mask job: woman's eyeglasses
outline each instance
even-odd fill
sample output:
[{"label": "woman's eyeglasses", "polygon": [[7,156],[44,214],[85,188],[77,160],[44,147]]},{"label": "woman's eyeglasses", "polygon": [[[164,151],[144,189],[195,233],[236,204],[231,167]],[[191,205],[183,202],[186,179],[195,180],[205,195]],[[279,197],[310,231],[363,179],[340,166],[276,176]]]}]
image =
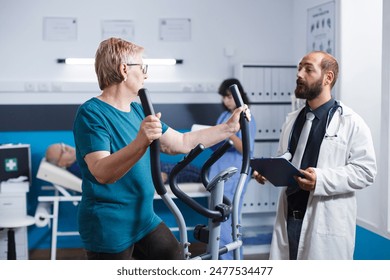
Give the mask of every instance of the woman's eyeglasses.
[{"label": "woman's eyeglasses", "polygon": [[147,74],[148,66],[147,64],[125,64],[128,66],[135,66],[139,65],[143,74]]}]

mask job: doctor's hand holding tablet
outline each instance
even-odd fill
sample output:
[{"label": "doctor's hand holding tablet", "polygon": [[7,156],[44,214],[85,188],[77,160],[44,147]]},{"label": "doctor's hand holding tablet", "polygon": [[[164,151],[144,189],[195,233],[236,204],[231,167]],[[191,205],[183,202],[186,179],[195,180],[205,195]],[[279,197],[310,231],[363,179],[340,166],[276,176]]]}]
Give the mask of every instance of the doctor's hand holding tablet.
[{"label": "doctor's hand holding tablet", "polygon": [[266,181],[268,181],[276,187],[281,187],[289,185],[294,185],[298,186],[302,189],[308,191],[314,190],[316,182],[316,175],[314,169],[310,167],[305,170],[295,168],[286,158],[282,157],[276,157],[274,158],[259,158],[251,159],[251,166],[254,170],[253,177],[255,180],[261,184],[265,184]]}]

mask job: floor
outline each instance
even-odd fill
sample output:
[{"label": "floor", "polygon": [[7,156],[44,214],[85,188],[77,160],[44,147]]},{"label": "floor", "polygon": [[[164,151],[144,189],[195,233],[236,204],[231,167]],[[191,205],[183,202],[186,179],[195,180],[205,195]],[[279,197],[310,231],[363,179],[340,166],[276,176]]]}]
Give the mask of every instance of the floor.
[{"label": "floor", "polygon": [[[70,248],[68,249],[57,249],[57,260],[85,260],[86,258],[83,249],[79,248]],[[35,250],[29,250],[29,260],[50,260],[50,249],[39,249]],[[190,250],[194,256],[204,252],[205,245],[201,243],[195,243],[190,246]],[[257,255],[253,255],[245,256],[245,260],[263,260],[268,259],[268,254],[259,254]]]},{"label": "floor", "polygon": [[[67,249],[57,249],[57,260],[85,260],[86,258],[83,249],[79,248],[69,248]],[[29,253],[29,259],[32,260],[50,260],[50,250],[48,249],[38,249],[34,250],[30,250]]]}]

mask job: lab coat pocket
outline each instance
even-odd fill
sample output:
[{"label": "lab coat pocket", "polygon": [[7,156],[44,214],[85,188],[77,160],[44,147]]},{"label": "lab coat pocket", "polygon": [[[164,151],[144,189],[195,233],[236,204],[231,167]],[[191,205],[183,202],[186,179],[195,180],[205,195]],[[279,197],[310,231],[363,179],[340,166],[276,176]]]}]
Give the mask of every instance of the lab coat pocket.
[{"label": "lab coat pocket", "polygon": [[339,165],[343,165],[346,163],[347,155],[347,147],[346,143],[339,138],[324,138],[323,142],[321,146],[320,153],[318,158],[317,167],[321,168],[329,166],[333,167]]},{"label": "lab coat pocket", "polygon": [[318,205],[317,220],[317,233],[324,235],[341,236],[345,236],[347,231],[347,208],[343,203],[342,199],[337,199],[337,196],[327,197],[323,196],[320,200]]}]

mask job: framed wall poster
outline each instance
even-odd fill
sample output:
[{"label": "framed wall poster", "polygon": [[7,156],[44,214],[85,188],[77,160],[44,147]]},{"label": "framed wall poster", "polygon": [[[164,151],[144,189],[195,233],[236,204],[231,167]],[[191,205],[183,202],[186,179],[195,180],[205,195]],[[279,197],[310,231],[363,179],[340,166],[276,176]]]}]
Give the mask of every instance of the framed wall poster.
[{"label": "framed wall poster", "polygon": [[335,1],[322,4],[309,9],[307,12],[308,16],[307,33],[307,51],[319,50],[324,51],[335,56]]},{"label": "framed wall poster", "polygon": [[134,37],[135,29],[134,22],[130,20],[103,20],[101,23],[102,31],[101,29],[102,35],[102,41],[111,37],[118,37],[131,42],[134,41]]},{"label": "framed wall poster", "polygon": [[77,41],[77,18],[69,17],[70,18],[56,17],[43,17],[43,41]]},{"label": "framed wall poster", "polygon": [[191,39],[191,19],[187,18],[163,18],[165,19],[160,19],[159,24],[159,39],[162,41],[190,41]]}]

